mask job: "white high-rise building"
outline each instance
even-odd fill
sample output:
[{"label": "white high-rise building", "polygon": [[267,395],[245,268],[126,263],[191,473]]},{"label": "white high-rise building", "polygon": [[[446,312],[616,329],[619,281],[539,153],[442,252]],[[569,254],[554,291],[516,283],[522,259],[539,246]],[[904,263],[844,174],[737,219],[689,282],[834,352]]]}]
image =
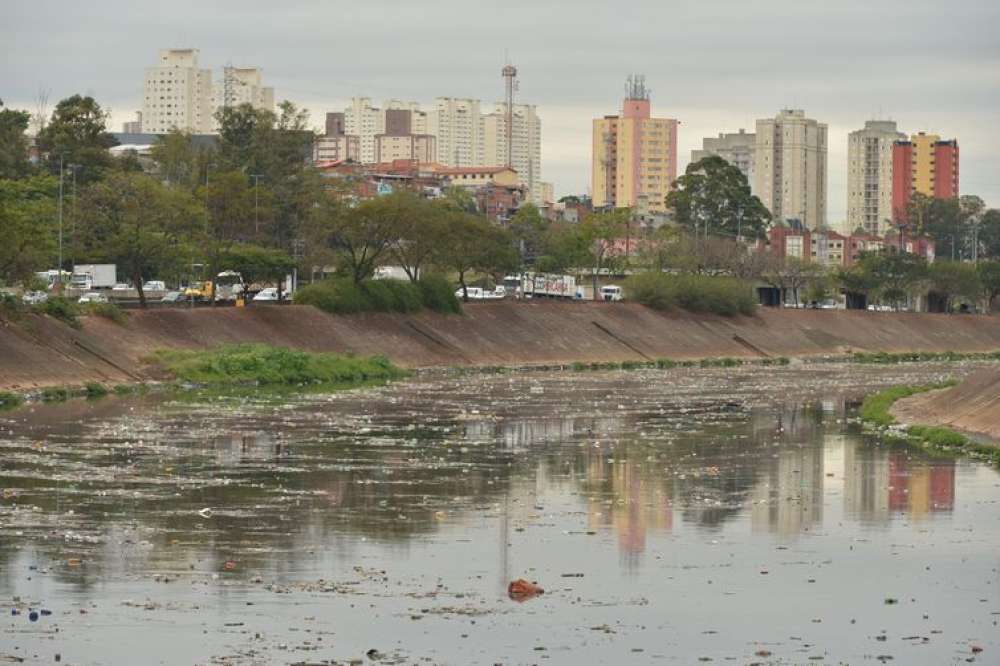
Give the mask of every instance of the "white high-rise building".
[{"label": "white high-rise building", "polygon": [[865,121],[865,128],[849,133],[848,146],[847,223],[843,233],[851,233],[860,227],[872,235],[883,236],[889,231],[893,220],[892,205],[893,171],[893,144],[897,141],[905,141],[908,136],[898,131],[895,121],[876,121]]},{"label": "white high-rise building", "polygon": [[228,106],[233,108],[247,103],[257,109],[274,111],[274,89],[263,85],[262,71],[258,68],[246,68],[226,66],[223,70],[223,77],[214,87],[216,108]]},{"label": "white high-rise building", "polygon": [[436,99],[436,108],[428,117],[428,132],[437,138],[437,157],[440,164],[451,167],[484,166],[483,133],[483,120],[480,110],[480,101],[472,99],[441,97]]},{"label": "white high-rise building", "polygon": [[177,129],[202,134],[212,133],[214,126],[214,114],[213,91],[211,70],[198,68],[198,49],[168,49],[159,51],[157,65],[146,69],[144,83],[142,117],[142,130],[148,133],[166,133],[173,129]]},{"label": "white high-rise building", "polygon": [[385,115],[383,110],[372,106],[370,97],[354,97],[344,112],[345,131],[347,135],[357,136],[359,140],[359,158],[362,163],[373,163],[375,159],[375,136],[384,132],[385,124]]},{"label": "white high-rise building", "polygon": [[[511,163],[512,168],[517,171],[520,183],[526,188],[532,202],[538,204],[543,203],[545,197],[541,173],[541,123],[534,105],[514,104],[513,109],[513,121]],[[483,117],[483,144],[484,166],[506,166],[507,155],[506,103],[496,103],[494,112]]]},{"label": "white high-rise building", "polygon": [[827,168],[827,125],[805,117],[804,110],[784,109],[774,118],[756,120],[756,131],[753,191],[768,208],[775,220],[797,219],[809,229],[818,229],[826,226]]}]

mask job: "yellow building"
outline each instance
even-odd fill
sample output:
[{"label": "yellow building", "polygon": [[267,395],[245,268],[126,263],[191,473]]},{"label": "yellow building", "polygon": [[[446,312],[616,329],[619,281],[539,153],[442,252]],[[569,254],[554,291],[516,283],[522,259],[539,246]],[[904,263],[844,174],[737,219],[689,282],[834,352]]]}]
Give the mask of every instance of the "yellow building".
[{"label": "yellow building", "polygon": [[593,120],[592,185],[592,199],[595,207],[641,207],[653,213],[665,211],[665,199],[677,177],[677,120],[666,118],[652,118],[650,100],[642,76],[629,77],[628,95],[623,102],[621,114]]}]

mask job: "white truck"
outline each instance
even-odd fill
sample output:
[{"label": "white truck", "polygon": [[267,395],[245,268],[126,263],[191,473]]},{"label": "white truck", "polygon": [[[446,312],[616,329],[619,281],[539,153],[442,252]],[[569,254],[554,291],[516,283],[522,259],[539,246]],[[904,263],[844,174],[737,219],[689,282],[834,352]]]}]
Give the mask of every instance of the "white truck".
[{"label": "white truck", "polygon": [[72,287],[86,291],[97,289],[112,288],[117,282],[116,266],[112,264],[86,264],[82,265],[74,265],[71,280]]},{"label": "white truck", "polygon": [[535,298],[542,297],[575,299],[577,291],[575,277],[568,275],[564,275],[528,272],[522,275],[522,295],[526,298]]}]

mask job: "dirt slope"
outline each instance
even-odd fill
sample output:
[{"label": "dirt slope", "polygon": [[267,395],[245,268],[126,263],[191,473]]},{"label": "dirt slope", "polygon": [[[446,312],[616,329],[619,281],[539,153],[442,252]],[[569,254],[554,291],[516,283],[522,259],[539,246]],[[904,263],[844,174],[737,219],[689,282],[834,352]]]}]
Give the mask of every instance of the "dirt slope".
[{"label": "dirt slope", "polygon": [[848,311],[799,311],[762,308],[758,316],[729,318],[683,313],[660,313],[636,304],[609,303],[503,302],[468,305],[464,316],[374,314],[331,316],[307,306],[132,311],[124,326],[99,317],[86,317],[79,331],[47,318],[33,316],[17,324],[0,324],[0,388],[20,388],[99,381],[120,382],[144,376],[143,358],[155,349],[169,347],[197,348],[237,342],[260,342],[309,350],[384,355],[403,366],[532,364],[730,356],[810,356],[855,351],[1000,351],[1000,320],[990,317]]},{"label": "dirt slope", "polygon": [[1000,443],[1000,371],[986,370],[973,375],[957,386],[946,390],[917,395],[897,402],[891,413],[902,423],[945,426],[985,436]]}]

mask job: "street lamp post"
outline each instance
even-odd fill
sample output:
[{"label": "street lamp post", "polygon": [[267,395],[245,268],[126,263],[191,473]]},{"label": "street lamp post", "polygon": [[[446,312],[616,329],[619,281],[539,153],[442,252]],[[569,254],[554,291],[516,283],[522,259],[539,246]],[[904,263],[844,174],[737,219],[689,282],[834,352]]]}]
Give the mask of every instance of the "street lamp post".
[{"label": "street lamp post", "polygon": [[57,292],[61,294],[63,286],[62,283],[63,258],[63,200],[64,184],[63,180],[64,172],[64,160],[63,155],[60,155],[59,166],[59,183],[58,206],[58,229],[59,227],[58,242]]}]

